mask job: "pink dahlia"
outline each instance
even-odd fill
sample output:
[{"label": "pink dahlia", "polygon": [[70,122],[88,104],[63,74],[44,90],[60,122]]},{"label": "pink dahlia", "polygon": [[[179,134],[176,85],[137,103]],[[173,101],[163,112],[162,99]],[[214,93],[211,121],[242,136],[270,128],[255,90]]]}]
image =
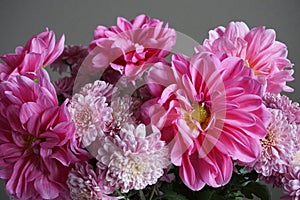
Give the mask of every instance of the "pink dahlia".
[{"label": "pink dahlia", "polygon": [[84,151],[78,148],[74,137],[75,127],[67,110],[65,101],[60,107],[57,101],[53,95],[55,95],[55,91],[49,80],[45,71],[42,69],[38,71],[37,79],[33,80],[21,75],[0,83],[0,92],[1,96],[0,107],[0,169],[0,178],[5,180],[7,193],[18,199],[44,199],[67,198],[69,192],[66,183],[71,164],[86,158]]},{"label": "pink dahlia", "polygon": [[294,70],[287,70],[293,66],[287,58],[287,48],[285,44],[275,40],[276,36],[275,31],[271,29],[267,29],[264,27],[257,27],[250,30],[244,22],[230,22],[225,29],[221,26],[209,32],[209,38],[203,42],[203,46],[199,46],[198,49],[204,49],[217,54],[221,57],[234,56],[244,59],[244,65],[252,69],[258,80],[265,85],[266,91],[274,93],[279,93],[282,91],[290,92],[294,90],[287,86],[286,82],[294,80],[293,79],[292,75]]},{"label": "pink dahlia", "polygon": [[114,191],[110,189],[112,188],[107,187],[108,183],[105,182],[105,180],[102,175],[103,174],[99,168],[97,168],[95,172],[92,166],[86,162],[82,163],[76,163],[74,168],[69,172],[67,183],[70,190],[70,195],[72,199],[73,200],[84,200],[82,199],[91,200],[113,200],[120,199],[120,197],[111,197],[107,195],[113,192]]},{"label": "pink dahlia", "polygon": [[296,154],[296,144],[295,143],[297,135],[297,127],[295,123],[291,124],[284,115],[283,111],[276,109],[269,109],[272,115],[272,120],[267,128],[267,133],[266,137],[261,140],[262,150],[261,154],[259,158],[255,163],[253,167],[257,173],[261,174],[266,177],[271,176],[278,176],[287,172],[288,167],[292,164],[293,159]]},{"label": "pink dahlia", "polygon": [[130,21],[120,17],[117,21],[117,26],[113,26],[108,28],[103,26],[98,26],[94,32],[94,41],[92,41],[89,47],[90,53],[89,58],[91,66],[98,68],[106,68],[110,67],[117,71],[128,78],[128,81],[132,81],[141,76],[148,66],[159,61],[162,61],[170,52],[175,44],[175,30],[168,28],[168,24],[163,27],[163,22],[156,19],[152,19],[145,15],[139,15],[134,20]]},{"label": "pink dahlia", "polygon": [[39,68],[44,67],[52,63],[57,58],[58,58],[63,51],[64,47],[64,36],[62,36],[57,43],[55,40],[55,35],[53,31],[47,30],[39,34],[35,35],[26,43],[25,47],[21,46],[17,47],[14,54],[6,54],[0,57],[6,64],[0,64],[0,80],[6,80],[9,76],[13,76],[17,74],[23,74],[27,72],[36,72]]},{"label": "pink dahlia", "polygon": [[83,87],[80,92],[75,94],[72,98],[71,102],[69,105],[69,110],[71,114],[73,120],[76,126],[76,135],[82,147],[86,147],[90,145],[95,140],[97,136],[102,134],[106,127],[106,124],[112,120],[112,110],[108,104],[114,90],[113,86],[102,81],[96,81],[92,84],[88,84]]},{"label": "pink dahlia", "polygon": [[233,171],[233,159],[245,163],[251,163],[257,159],[261,150],[260,141],[266,134],[266,127],[271,115],[262,103],[261,96],[261,85],[255,80],[251,78],[252,71],[248,68],[243,66],[243,60],[233,57],[226,58],[222,62],[215,56],[209,53],[197,53],[191,59],[178,53],[172,56],[172,67],[161,64],[157,65],[150,69],[147,82],[152,92],[156,98],[145,103],[143,108],[150,118],[152,124],[161,130],[163,139],[171,146],[171,159],[173,164],[179,167],[181,180],[192,190],[199,190],[207,184],[213,187],[219,187],[229,182]]},{"label": "pink dahlia", "polygon": [[290,167],[288,173],[287,172],[282,180],[284,191],[287,194],[284,199],[299,200],[300,198],[300,166],[292,166],[294,167]]},{"label": "pink dahlia", "polygon": [[169,165],[168,150],[164,142],[160,140],[160,135],[158,132],[147,134],[145,125],[141,124],[136,127],[132,125],[128,124],[123,126],[119,133],[112,137],[108,136],[101,138],[97,141],[97,154],[96,158],[98,161],[97,166],[102,170],[106,171],[105,180],[109,183],[111,188],[119,189],[125,193],[132,189],[137,190],[143,189],[148,185],[155,184],[164,173],[164,169]]}]

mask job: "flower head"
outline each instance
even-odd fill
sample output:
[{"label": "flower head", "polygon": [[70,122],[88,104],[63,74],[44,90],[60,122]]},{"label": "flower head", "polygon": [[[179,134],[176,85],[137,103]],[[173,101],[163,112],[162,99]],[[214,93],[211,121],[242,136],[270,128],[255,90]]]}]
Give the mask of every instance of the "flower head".
[{"label": "flower head", "polygon": [[39,68],[44,67],[52,63],[57,58],[58,58],[63,51],[64,47],[64,36],[62,36],[57,43],[55,40],[55,35],[53,31],[46,30],[46,31],[36,35],[29,39],[24,48],[21,46],[16,48],[15,54],[7,54],[0,57],[7,64],[0,64],[0,80],[5,80],[9,78],[9,76],[14,76],[17,74],[24,74],[27,72],[36,72]]},{"label": "flower head", "polygon": [[93,166],[86,162],[82,163],[76,163],[74,168],[72,168],[68,176],[68,178],[67,183],[70,190],[70,195],[72,199],[73,200],[112,200],[121,199],[118,197],[111,197],[107,195],[113,192],[111,189],[106,186],[105,179],[103,179],[101,170],[98,167],[96,171],[94,171]]},{"label": "flower head", "polygon": [[232,159],[245,163],[251,163],[257,159],[261,150],[260,141],[266,134],[266,127],[270,118],[270,114],[262,103],[261,96],[261,87],[259,83],[251,78],[252,74],[251,69],[244,67],[241,59],[230,57],[221,62],[217,57],[209,53],[197,53],[191,59],[178,53],[172,56],[172,67],[161,64],[155,66],[150,69],[147,83],[155,98],[145,103],[144,108],[151,120],[151,124],[159,128],[162,133],[162,139],[171,145],[171,158],[174,165],[179,166],[181,178],[186,185],[193,190],[200,190],[206,184],[216,187],[226,184],[230,180],[233,169]]},{"label": "flower head", "polygon": [[99,135],[106,130],[106,124],[112,120],[112,109],[108,105],[109,102],[114,90],[113,86],[102,81],[96,81],[92,84],[88,84],[83,87],[80,92],[75,94],[72,98],[71,103],[69,106],[69,110],[71,114],[72,118],[75,123],[76,127],[76,135],[80,143],[85,147],[91,144],[96,138]]},{"label": "flower head", "polygon": [[73,93],[74,87],[74,83],[76,79],[79,70],[84,59],[88,53],[87,48],[85,48],[81,46],[66,46],[63,52],[60,56],[60,57],[55,60],[56,61],[49,66],[55,71],[58,71],[59,74],[62,74],[64,72],[70,71],[70,76],[66,76],[55,81],[54,84],[55,87],[58,95],[62,95],[63,97],[71,99],[71,97]]},{"label": "flower head", "polygon": [[120,17],[117,21],[117,26],[113,26],[108,28],[103,26],[98,26],[94,32],[94,41],[92,41],[89,48],[90,52],[89,58],[91,61],[91,66],[98,68],[104,68],[111,67],[122,75],[125,75],[129,81],[133,81],[137,78],[141,76],[148,66],[156,62],[161,61],[168,55],[175,43],[175,31],[167,26],[163,27],[163,22],[156,19],[150,19],[150,17],[143,15],[139,15],[134,20],[130,21]]},{"label": "flower head", "polygon": [[1,95],[0,108],[1,109],[0,120],[1,125],[0,130],[0,177],[6,180],[6,190],[9,194],[18,199],[54,199],[58,197],[63,197],[67,198],[69,192],[66,183],[69,170],[71,165],[81,159],[84,160],[88,158],[85,152],[77,147],[77,143],[74,134],[75,127],[71,119],[66,106],[67,100],[59,107],[54,90],[45,71],[42,69],[38,71],[37,79],[32,80],[25,76],[20,75],[0,83],[0,91]]},{"label": "flower head", "polygon": [[276,36],[274,30],[263,27],[257,27],[250,30],[244,22],[230,22],[225,29],[221,26],[209,32],[209,38],[203,42],[203,46],[199,46],[197,50],[204,49],[217,54],[221,58],[231,56],[235,56],[244,59],[244,65],[252,69],[256,77],[262,84],[266,84],[266,91],[274,93],[278,93],[282,91],[290,92],[294,90],[286,85],[286,82],[294,80],[292,76],[294,70],[287,70],[287,68],[291,68],[293,66],[287,58],[287,49],[285,44],[275,40]]},{"label": "flower head", "polygon": [[300,110],[299,103],[295,102],[292,102],[287,96],[278,94],[266,93],[263,98],[264,102],[264,104],[269,108],[282,110],[283,114],[287,119],[289,123],[293,123],[300,124]]},{"label": "flower head", "polygon": [[118,135],[112,137],[106,136],[108,137],[100,138],[97,142],[97,146],[98,148],[96,157],[98,161],[97,166],[101,169],[106,170],[106,174],[105,178],[107,182],[111,184],[111,187],[122,190],[120,192],[127,192],[132,189],[138,190],[143,189],[148,185],[155,184],[160,177],[164,174],[164,169],[169,165],[168,150],[164,142],[160,140],[160,133],[153,133],[147,136],[146,135],[146,128],[142,123],[136,127],[132,125],[128,124],[123,126]]},{"label": "flower head", "polygon": [[295,144],[297,133],[297,126],[294,124],[290,124],[285,116],[281,110],[273,109],[269,109],[272,115],[272,120],[267,128],[267,133],[266,137],[261,140],[262,150],[260,157],[255,163],[253,167],[255,171],[267,177],[270,176],[278,176],[279,174],[283,174],[287,172],[287,168],[291,165],[294,157],[296,153],[296,144]]},{"label": "flower head", "polygon": [[80,67],[85,57],[87,56],[88,52],[87,48],[86,48],[82,46],[78,46],[70,45],[72,46],[67,46],[65,47],[63,52],[62,53],[50,66],[54,71],[58,71],[60,75],[61,74],[69,69],[67,68],[71,68],[71,72],[72,71],[76,68]]},{"label": "flower head", "polygon": [[300,166],[292,166],[294,167],[290,167],[288,173],[287,172],[283,178],[282,177],[282,182],[284,190],[287,195],[286,194],[287,199],[289,199],[298,200],[300,197]]}]

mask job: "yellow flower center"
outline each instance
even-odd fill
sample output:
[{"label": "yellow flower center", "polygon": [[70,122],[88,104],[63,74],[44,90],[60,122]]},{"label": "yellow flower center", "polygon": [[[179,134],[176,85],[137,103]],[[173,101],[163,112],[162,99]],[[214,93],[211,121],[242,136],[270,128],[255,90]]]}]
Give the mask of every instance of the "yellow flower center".
[{"label": "yellow flower center", "polygon": [[276,135],[273,131],[269,130],[267,132],[267,136],[266,134],[265,138],[261,139],[261,141],[262,147],[266,149],[267,148],[269,148],[275,145]]},{"label": "yellow flower center", "polygon": [[195,121],[199,122],[203,130],[207,127],[210,118],[210,114],[208,109],[205,105],[204,103],[194,103],[193,106],[193,108],[191,112],[187,113],[184,115],[184,119],[187,123],[190,128],[192,129],[196,129],[197,127],[194,123],[193,121]]}]

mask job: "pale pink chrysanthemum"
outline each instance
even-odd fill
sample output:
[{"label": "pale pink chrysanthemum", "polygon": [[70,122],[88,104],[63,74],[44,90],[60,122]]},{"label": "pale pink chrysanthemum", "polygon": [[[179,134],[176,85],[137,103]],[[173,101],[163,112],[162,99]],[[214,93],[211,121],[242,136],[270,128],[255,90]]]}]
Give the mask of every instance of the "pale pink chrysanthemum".
[{"label": "pale pink chrysanthemum", "polygon": [[230,22],[225,29],[221,26],[209,32],[209,38],[203,42],[203,46],[199,46],[197,50],[204,49],[219,55],[219,57],[236,56],[243,59],[245,65],[252,69],[258,80],[265,85],[266,91],[274,93],[279,93],[282,91],[290,92],[294,90],[285,84],[285,83],[294,80],[292,76],[293,72],[291,63],[287,58],[287,49],[286,45],[276,40],[276,34],[274,30],[263,27],[257,27],[250,30],[244,22]]},{"label": "pale pink chrysanthemum", "polygon": [[269,109],[272,115],[272,120],[267,128],[267,133],[266,137],[261,140],[262,150],[261,154],[259,158],[252,167],[257,173],[261,174],[266,177],[271,176],[278,176],[278,174],[283,174],[287,172],[287,168],[291,165],[296,152],[295,140],[297,136],[297,127],[295,123],[293,124],[289,123],[282,110],[274,109]]},{"label": "pale pink chrysanthemum", "polygon": [[160,140],[160,133],[153,133],[146,136],[146,129],[145,125],[141,124],[136,127],[133,125],[128,124],[123,126],[119,133],[112,137],[108,137],[100,138],[97,142],[98,148],[96,157],[98,161],[97,166],[101,169],[106,170],[106,174],[105,179],[113,188],[118,189],[125,193],[132,189],[137,190],[143,189],[148,185],[155,184],[160,177],[164,174],[164,170],[169,164],[168,150],[164,142]]},{"label": "pale pink chrysanthemum", "polygon": [[131,97],[127,95],[123,96],[114,98],[111,102],[110,108],[111,106],[112,110],[112,120],[110,124],[109,125],[109,129],[116,130],[120,130],[121,128],[124,124],[133,123],[132,116],[132,112],[130,109],[132,101]]},{"label": "pale pink chrysanthemum", "polygon": [[245,163],[251,163],[257,159],[261,150],[260,141],[266,134],[266,127],[270,119],[270,114],[263,104],[261,97],[261,85],[255,80],[251,78],[252,71],[243,65],[243,61],[235,57],[226,58],[222,62],[214,55],[208,52],[195,54],[192,59],[180,54],[172,55],[172,67],[161,64],[153,66],[149,72],[147,83],[155,98],[147,102],[143,106],[151,121],[150,122],[161,130],[162,139],[171,145],[171,159],[173,164],[179,167],[180,176],[184,183],[192,190],[199,190],[207,184],[213,187],[219,187],[229,182],[233,171],[233,160]]},{"label": "pale pink chrysanthemum", "polygon": [[263,98],[265,105],[269,108],[278,109],[282,111],[284,115],[287,119],[289,123],[293,123],[300,124],[300,110],[299,103],[297,102],[293,102],[287,96],[278,94],[266,93]]},{"label": "pale pink chrysanthemum", "polygon": [[7,193],[18,199],[44,199],[67,198],[69,191],[66,182],[68,174],[71,164],[83,160],[88,159],[84,150],[78,148],[74,135],[75,127],[66,106],[67,100],[59,107],[54,89],[45,70],[42,69],[37,72],[37,78],[33,80],[25,76],[20,75],[0,83],[0,111],[0,169],[0,177],[5,180]]},{"label": "pale pink chrysanthemum", "polygon": [[0,57],[5,63],[5,64],[0,63],[0,80],[7,80],[10,76],[14,76],[18,74],[24,74],[28,72],[36,72],[39,68],[44,67],[52,63],[57,58],[58,58],[63,51],[64,47],[64,39],[65,41],[64,34],[56,43],[55,39],[55,35],[53,31],[47,30],[39,34],[35,35],[31,38],[29,40],[24,47],[21,46],[17,47],[14,54],[6,54]]},{"label": "pale pink chrysanthemum", "polygon": [[86,147],[90,145],[96,138],[99,135],[105,131],[106,124],[112,120],[112,110],[108,104],[111,97],[114,91],[113,86],[102,81],[96,81],[92,84],[88,84],[83,87],[80,92],[73,95],[71,102],[69,105],[69,110],[71,114],[72,118],[75,123],[76,127],[76,135],[82,147]]},{"label": "pale pink chrysanthemum", "polygon": [[104,181],[106,180],[104,179],[103,178],[102,173],[100,169],[98,167],[95,172],[93,166],[86,162],[82,163],[76,163],[69,173],[67,183],[70,190],[70,196],[72,200],[113,200],[120,199],[120,197],[111,197],[106,194],[111,194],[113,191],[113,189],[106,186],[110,185]]},{"label": "pale pink chrysanthemum", "polygon": [[289,170],[282,179],[282,183],[283,185],[284,191],[287,195],[283,198],[281,199],[299,200],[300,198],[300,167],[299,165],[297,166],[291,166],[289,169]]},{"label": "pale pink chrysanthemum", "polygon": [[171,52],[176,40],[175,31],[172,29],[168,28],[168,24],[163,27],[163,22],[156,19],[152,19],[145,15],[139,15],[134,20],[130,21],[123,18],[119,17],[117,21],[117,26],[112,26],[108,28],[103,26],[98,26],[94,32],[94,39],[90,44],[89,49],[90,51],[89,58],[91,66],[98,68],[106,68],[110,67],[127,77],[129,81],[133,81],[137,78],[141,76],[148,66],[159,61],[163,61],[166,56]]}]

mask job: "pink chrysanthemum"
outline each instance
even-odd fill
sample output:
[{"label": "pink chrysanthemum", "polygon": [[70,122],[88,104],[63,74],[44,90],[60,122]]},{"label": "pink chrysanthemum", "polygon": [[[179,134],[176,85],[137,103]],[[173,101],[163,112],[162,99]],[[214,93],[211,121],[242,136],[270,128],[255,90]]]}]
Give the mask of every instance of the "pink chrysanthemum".
[{"label": "pink chrysanthemum", "polygon": [[106,194],[109,194],[113,192],[113,190],[112,189],[107,187],[108,183],[105,182],[105,180],[102,175],[103,174],[99,168],[97,168],[95,172],[93,168],[89,163],[85,162],[83,163],[76,163],[74,168],[72,168],[68,176],[68,178],[67,183],[70,190],[70,195],[72,199],[73,200],[114,200],[120,199],[120,197],[111,197]]},{"label": "pink chrysanthemum", "polygon": [[193,190],[200,190],[206,184],[215,187],[219,187],[229,182],[233,169],[232,159],[245,163],[251,163],[257,159],[261,150],[260,141],[266,134],[266,128],[271,115],[262,103],[261,96],[261,85],[251,77],[252,70],[243,66],[243,61],[235,57],[229,57],[221,62],[217,57],[209,53],[200,53],[195,55],[190,59],[180,54],[172,55],[172,67],[161,64],[150,69],[147,82],[153,94],[156,98],[145,103],[144,108],[148,113],[152,123],[162,131],[162,139],[168,142],[171,146],[171,158],[174,165],[179,166],[180,177],[187,186]]},{"label": "pink chrysanthemum", "polygon": [[83,87],[80,92],[75,94],[72,98],[71,103],[69,106],[69,110],[71,114],[72,118],[75,123],[76,127],[76,135],[82,147],[86,147],[92,143],[96,138],[99,135],[106,129],[106,124],[112,120],[112,110],[108,104],[112,95],[114,92],[113,86],[102,81],[96,81],[92,84],[88,84]]},{"label": "pink chrysanthemum", "polygon": [[275,31],[271,29],[267,29],[264,27],[257,27],[250,30],[244,22],[230,22],[225,29],[221,26],[209,32],[209,38],[203,42],[203,47],[199,46],[198,50],[203,48],[219,55],[220,57],[235,56],[242,58],[245,65],[252,69],[257,79],[262,83],[266,83],[266,91],[274,93],[278,93],[282,91],[290,92],[294,90],[287,86],[286,82],[294,80],[293,79],[292,75],[294,70],[287,70],[287,68],[291,68],[293,66],[287,58],[287,49],[285,44],[275,40],[276,36]]},{"label": "pink chrysanthemum", "polygon": [[34,36],[26,43],[25,47],[17,47],[14,54],[7,54],[0,57],[6,64],[0,63],[0,80],[6,80],[10,76],[14,76],[17,74],[24,74],[27,72],[36,72],[40,68],[48,65],[52,63],[63,52],[64,46],[64,36],[61,37],[57,43],[55,40],[55,36],[54,32],[47,30],[41,33]]},{"label": "pink chrysanthemum", "polygon": [[146,69],[150,65],[159,61],[162,61],[170,52],[175,44],[176,39],[174,30],[169,28],[167,24],[164,28],[162,22],[156,19],[150,19],[150,17],[144,15],[140,15],[131,21],[127,21],[126,19],[119,17],[117,21],[117,26],[113,26],[108,28],[103,26],[98,26],[94,32],[94,41],[92,41],[89,48],[90,52],[89,58],[91,61],[91,66],[98,68],[106,68],[110,66],[115,70],[120,72],[120,74],[125,75],[129,81],[132,81],[139,77]]},{"label": "pink chrysanthemum", "polygon": [[108,129],[115,130],[120,130],[123,125],[129,123],[133,123],[132,117],[132,113],[130,109],[132,101],[131,97],[126,95],[122,97],[118,97],[112,100],[110,107],[112,108],[112,120],[110,124],[109,125]]},{"label": "pink chrysanthemum", "polygon": [[297,127],[295,123],[291,124],[289,123],[281,110],[273,109],[269,109],[272,115],[272,120],[267,128],[267,133],[266,137],[261,140],[262,150],[260,157],[255,163],[253,167],[255,171],[267,177],[270,176],[278,176],[278,174],[283,174],[287,172],[287,168],[292,164],[292,161],[296,153],[296,147],[295,141],[297,134]]},{"label": "pink chrysanthemum", "polygon": [[289,123],[293,123],[300,124],[300,110],[299,103],[295,102],[292,102],[287,96],[278,94],[266,93],[263,98],[265,105],[269,108],[278,109],[282,111],[284,115],[287,119]]},{"label": "pink chrysanthemum", "polygon": [[78,161],[87,159],[85,151],[78,149],[74,134],[75,130],[75,126],[72,122],[66,106],[66,101],[59,107],[54,89],[44,69],[38,71],[37,78],[33,80],[25,76],[17,76],[7,81],[0,82],[0,92],[1,96],[0,107],[0,169],[0,177],[6,181],[6,190],[9,194],[18,199],[44,199],[67,198],[69,192],[66,183],[70,165]]},{"label": "pink chrysanthemum", "polygon": [[294,167],[290,167],[288,173],[286,173],[282,180],[283,187],[286,194],[287,194],[284,199],[299,200],[300,198],[300,166],[292,166]]},{"label": "pink chrysanthemum", "polygon": [[96,157],[98,161],[97,166],[101,169],[106,171],[105,179],[113,188],[118,189],[125,193],[132,189],[138,190],[143,189],[148,185],[155,184],[160,177],[164,174],[164,169],[169,165],[168,150],[164,142],[160,140],[160,133],[153,133],[146,136],[146,127],[142,124],[136,127],[128,124],[123,126],[118,135],[111,137],[100,138],[97,142],[97,151],[98,155]]}]

